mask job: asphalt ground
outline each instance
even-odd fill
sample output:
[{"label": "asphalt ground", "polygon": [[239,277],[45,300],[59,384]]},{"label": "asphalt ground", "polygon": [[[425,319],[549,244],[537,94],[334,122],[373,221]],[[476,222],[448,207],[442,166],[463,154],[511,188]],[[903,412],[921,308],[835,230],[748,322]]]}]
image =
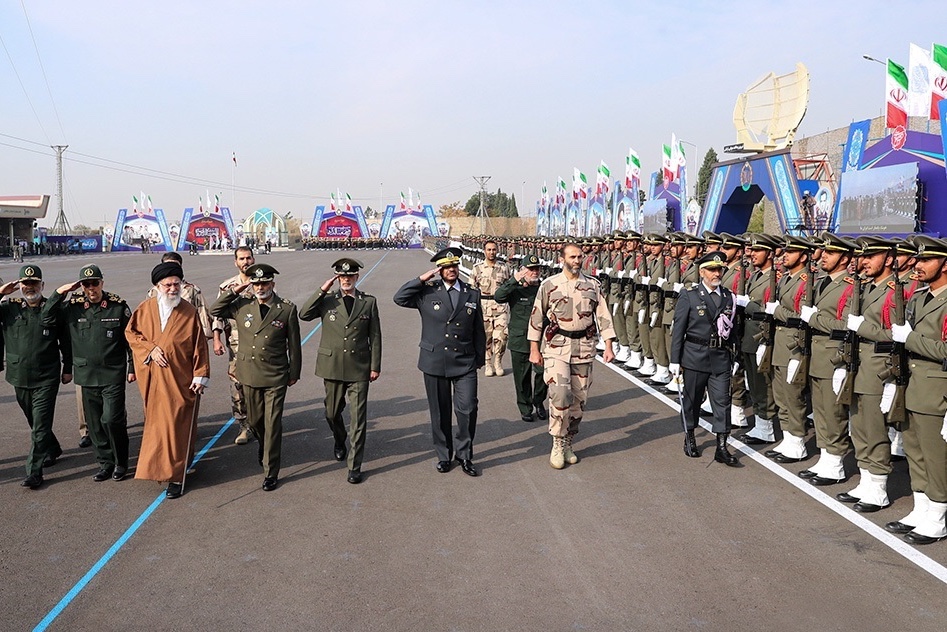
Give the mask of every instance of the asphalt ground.
[{"label": "asphalt ground", "polygon": [[[324,419],[322,382],[313,375],[319,331],[304,343],[303,379],[288,391],[280,488],[264,493],[254,445],[235,446],[224,359],[212,355],[212,379],[201,406],[198,449],[205,449],[181,499],[163,500],[163,485],[146,481],[92,482],[96,467],[91,449],[79,449],[75,389],[65,385],[59,394],[55,430],[67,453],[45,473],[47,482],[38,492],[21,488],[29,431],[8,383],[0,386],[0,629],[7,630],[379,630],[920,630],[943,630],[947,623],[947,541],[915,549],[878,527],[906,515],[912,506],[905,463],[898,463],[891,479],[892,508],[863,517],[831,498],[856,483],[816,489],[794,475],[815,461],[783,467],[747,448],[738,470],[713,463],[713,436],[699,430],[700,460],[683,456],[679,415],[672,401],[643,387],[621,370],[597,363],[586,416],[575,444],[582,461],[557,472],[547,464],[551,442],[543,423],[522,423],[516,408],[507,354],[505,377],[481,378],[475,460],[483,476],[436,472],[421,375],[416,368],[420,323],[416,312],[396,307],[390,298],[404,281],[429,269],[428,255],[419,251],[364,251],[353,253],[367,265],[359,288],[378,297],[384,337],[383,374],[370,390],[368,440],[362,485],[347,485],[345,464],[333,461],[331,435]],[[159,255],[115,254],[41,259],[48,294],[93,259],[104,270],[106,287],[137,305]],[[296,252],[257,257],[279,269],[276,292],[300,304],[324,281],[338,252]],[[217,283],[235,272],[230,255],[185,257],[185,276],[213,300]],[[132,454],[137,455],[143,426],[139,389],[128,386],[128,407]],[[0,266],[0,277],[14,278],[18,265]],[[318,323],[301,323],[304,340]]]}]

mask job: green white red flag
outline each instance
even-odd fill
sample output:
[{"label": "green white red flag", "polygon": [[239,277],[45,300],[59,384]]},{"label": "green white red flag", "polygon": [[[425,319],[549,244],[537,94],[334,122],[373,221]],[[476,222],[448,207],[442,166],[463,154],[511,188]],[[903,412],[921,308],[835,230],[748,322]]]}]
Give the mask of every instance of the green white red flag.
[{"label": "green white red flag", "polygon": [[935,44],[932,47],[932,62],[930,68],[931,72],[930,76],[931,92],[930,115],[930,120],[939,120],[939,115],[938,106],[939,102],[947,98],[947,46]]},{"label": "green white red flag", "polygon": [[668,184],[674,181],[674,171],[672,161],[672,154],[670,145],[665,144],[663,147],[662,160],[663,180]]},{"label": "green white red flag", "polygon": [[602,160],[597,172],[596,187],[596,195],[600,195],[607,196],[609,188],[610,171],[604,161]]},{"label": "green white red flag", "polygon": [[587,196],[587,179],[584,173],[581,172],[578,168],[574,168],[573,181],[573,199],[577,200],[581,198],[586,200]]},{"label": "green white red flag", "polygon": [[346,193],[345,196],[345,209],[348,213],[353,211],[352,199],[350,195],[351,194]]},{"label": "green white red flag", "polygon": [[635,187],[635,182],[639,180],[641,168],[640,159],[637,153],[631,148],[629,148],[629,153],[626,159],[625,182],[626,189],[631,189]]},{"label": "green white red flag", "polygon": [[904,67],[888,59],[887,64],[886,89],[886,128],[894,129],[900,126],[907,129],[908,78]]}]

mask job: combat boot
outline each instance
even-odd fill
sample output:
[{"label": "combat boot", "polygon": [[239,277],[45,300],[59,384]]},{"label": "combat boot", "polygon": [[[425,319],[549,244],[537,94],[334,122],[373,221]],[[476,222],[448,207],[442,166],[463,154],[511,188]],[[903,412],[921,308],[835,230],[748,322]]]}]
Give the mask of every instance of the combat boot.
[{"label": "combat boot", "polygon": [[498,354],[494,354],[494,374],[497,376],[504,376],[505,372],[502,366],[502,356]]},{"label": "combat boot", "polygon": [[564,443],[564,438],[554,436],[552,449],[550,457],[550,465],[555,469],[559,470],[565,468]]},{"label": "combat boot", "polygon": [[235,439],[234,443],[238,445],[243,445],[247,444],[250,438],[250,432],[248,428],[243,427],[240,432]]},{"label": "combat boot", "polygon": [[573,450],[573,435],[568,435],[563,438],[564,442],[563,451],[564,460],[570,464],[577,464],[580,460]]},{"label": "combat boot", "polygon": [[696,440],[694,434],[694,430],[686,430],[684,442],[684,451],[685,455],[691,458],[696,458],[700,457],[700,452],[697,447]]},{"label": "combat boot", "polygon": [[715,461],[719,462],[731,467],[737,467],[739,464],[738,460],[728,451],[727,442],[730,433],[717,433],[717,445],[714,457]]}]

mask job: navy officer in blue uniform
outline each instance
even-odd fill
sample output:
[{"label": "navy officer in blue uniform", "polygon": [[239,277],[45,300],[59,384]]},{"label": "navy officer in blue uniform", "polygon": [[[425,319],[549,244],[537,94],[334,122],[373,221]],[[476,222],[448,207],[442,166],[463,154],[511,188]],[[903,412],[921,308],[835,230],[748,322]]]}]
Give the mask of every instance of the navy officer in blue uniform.
[{"label": "navy officer in blue uniform", "polygon": [[712,429],[718,439],[714,460],[736,468],[738,461],[727,449],[727,441],[731,430],[730,407],[731,399],[730,382],[732,370],[732,346],[736,336],[733,325],[736,308],[733,294],[721,283],[726,264],[726,257],[718,252],[709,252],[696,261],[701,281],[691,289],[681,292],[674,313],[669,371],[675,376],[683,370],[683,406],[682,413],[685,429],[684,453],[690,458],[700,457],[694,434],[705,392],[709,392],[713,415]]},{"label": "navy officer in blue uniform", "polygon": [[[423,374],[429,406],[434,446],[438,461],[435,469],[443,474],[450,470],[455,456],[463,471],[470,476],[478,476],[479,472],[473,464],[473,447],[478,411],[477,386],[477,370],[484,366],[486,342],[479,291],[463,283],[459,278],[459,265],[462,252],[459,248],[447,248],[437,253],[431,260],[437,267],[404,284],[394,295],[394,302],[400,306],[419,310],[422,327],[418,367]],[[457,420],[457,427],[452,437],[452,408]]]}]

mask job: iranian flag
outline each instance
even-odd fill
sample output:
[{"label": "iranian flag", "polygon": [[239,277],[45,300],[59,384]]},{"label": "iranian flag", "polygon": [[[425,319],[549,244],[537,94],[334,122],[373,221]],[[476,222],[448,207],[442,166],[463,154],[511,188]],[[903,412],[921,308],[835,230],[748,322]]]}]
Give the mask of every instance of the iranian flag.
[{"label": "iranian flag", "polygon": [[626,189],[633,189],[635,185],[634,182],[640,178],[641,165],[639,155],[631,148],[629,148],[629,153],[626,159],[625,182]]},{"label": "iranian flag", "polygon": [[401,192],[400,195],[400,210],[402,211],[406,210],[406,203],[405,196],[403,192]]},{"label": "iranian flag", "polygon": [[893,129],[900,127],[907,128],[907,114],[908,78],[904,67],[888,59],[887,64],[886,91],[886,128]]},{"label": "iranian flag", "polygon": [[330,193],[330,212],[335,212],[337,208],[336,204],[335,195],[334,193]]},{"label": "iranian flag", "polygon": [[934,44],[932,48],[932,59],[930,79],[931,89],[931,97],[930,120],[939,120],[939,116],[938,105],[941,100],[947,99],[947,46]]},{"label": "iranian flag", "polygon": [[423,210],[423,206],[421,200],[421,196],[419,192],[415,192],[417,193],[417,208],[419,212]]},{"label": "iranian flag", "polygon": [[573,199],[579,200],[579,198],[586,199],[587,197],[587,179],[584,173],[583,173],[578,169],[574,167],[573,182]]},{"label": "iranian flag", "polygon": [[662,161],[663,177],[664,181],[669,184],[674,181],[674,171],[672,161],[672,154],[670,145],[665,144],[663,147]]},{"label": "iranian flag", "polygon": [[548,205],[548,193],[547,188],[545,180],[542,187],[541,196],[541,206],[545,209]]},{"label": "iranian flag", "polygon": [[352,212],[353,208],[351,195],[347,193],[345,195],[345,210],[348,212]]},{"label": "iranian flag", "polygon": [[557,204],[562,203],[565,201],[566,182],[563,178],[559,177],[557,183],[556,202]]},{"label": "iranian flag", "polygon": [[604,161],[601,161],[600,167],[598,169],[596,183],[596,195],[602,195],[607,196],[609,188],[610,171]]},{"label": "iranian flag", "polygon": [[[214,211],[216,214],[220,214],[219,199],[219,195],[215,194],[215,202]],[[149,208],[151,203],[150,196],[149,197]]]}]

